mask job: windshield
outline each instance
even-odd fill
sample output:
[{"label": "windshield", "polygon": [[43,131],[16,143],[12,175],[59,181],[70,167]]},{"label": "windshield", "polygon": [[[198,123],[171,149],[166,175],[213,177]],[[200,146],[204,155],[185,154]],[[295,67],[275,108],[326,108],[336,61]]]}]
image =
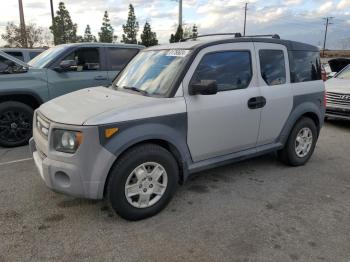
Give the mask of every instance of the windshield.
[{"label": "windshield", "polygon": [[27,71],[27,69],[11,60],[8,59],[0,55],[0,74],[9,74],[22,73]]},{"label": "windshield", "polygon": [[350,79],[350,66],[347,66],[346,68],[341,71],[337,76],[336,74],[336,78],[343,79]]},{"label": "windshield", "polygon": [[28,62],[29,65],[38,68],[42,68],[55,57],[65,49],[65,47],[64,45],[60,45],[60,46],[53,47],[43,52],[37,56],[33,59]]},{"label": "windshield", "polygon": [[190,50],[159,50],[155,51],[144,51],[139,53],[129,64],[114,83],[114,86],[120,89],[129,89],[140,92],[140,93],[150,95],[164,95],[169,91],[176,76],[184,62],[185,58],[188,54]]}]

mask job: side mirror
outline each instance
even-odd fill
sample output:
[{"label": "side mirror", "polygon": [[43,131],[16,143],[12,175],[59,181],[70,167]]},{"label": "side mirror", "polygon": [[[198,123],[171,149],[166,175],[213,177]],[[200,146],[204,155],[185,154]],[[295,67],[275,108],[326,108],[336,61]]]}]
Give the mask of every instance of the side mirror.
[{"label": "side mirror", "polygon": [[203,95],[213,95],[217,93],[218,92],[218,88],[217,83],[215,80],[201,80],[201,82],[199,83],[194,83],[189,86],[189,90],[188,90],[190,95],[202,94]]},{"label": "side mirror", "polygon": [[77,67],[77,62],[74,60],[64,60],[60,62],[59,67],[57,67],[56,66],[55,71],[59,72],[72,71],[76,69]]}]

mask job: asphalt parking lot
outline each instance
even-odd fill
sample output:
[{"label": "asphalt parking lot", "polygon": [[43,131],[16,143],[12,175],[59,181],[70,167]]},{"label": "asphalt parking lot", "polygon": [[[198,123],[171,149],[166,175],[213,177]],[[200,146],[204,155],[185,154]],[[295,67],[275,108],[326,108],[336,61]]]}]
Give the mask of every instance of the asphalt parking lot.
[{"label": "asphalt parking lot", "polygon": [[44,185],[37,173],[27,147],[11,149],[0,148],[0,261],[149,261],[346,261],[350,260],[350,122],[326,122],[312,160],[304,167],[293,168],[284,166],[270,155],[200,173],[194,177],[179,189],[173,200],[165,210],[155,217],[137,222],[128,222],[113,214],[103,201],[91,201],[72,198],[52,192]]}]

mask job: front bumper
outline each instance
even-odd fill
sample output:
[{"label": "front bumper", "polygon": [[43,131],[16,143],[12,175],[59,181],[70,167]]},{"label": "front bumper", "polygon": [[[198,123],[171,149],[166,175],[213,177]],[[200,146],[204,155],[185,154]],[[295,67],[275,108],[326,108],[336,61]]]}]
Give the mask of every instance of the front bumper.
[{"label": "front bumper", "polygon": [[48,187],[54,191],[62,193],[76,197],[80,197],[94,199],[99,199],[103,198],[103,191],[107,176],[111,167],[115,160],[115,156],[100,145],[98,131],[98,127],[78,127],[84,134],[83,142],[80,146],[75,154],[70,154],[54,151],[49,142],[52,129],[56,128],[72,130],[72,126],[68,127],[60,124],[52,123],[51,124],[48,140],[40,134],[36,128],[33,129],[33,138],[30,139],[29,145],[35,164],[42,179]]},{"label": "front bumper", "polygon": [[326,112],[325,116],[328,117],[333,118],[346,120],[350,120],[350,107],[342,107],[333,105],[329,105],[327,104]]}]

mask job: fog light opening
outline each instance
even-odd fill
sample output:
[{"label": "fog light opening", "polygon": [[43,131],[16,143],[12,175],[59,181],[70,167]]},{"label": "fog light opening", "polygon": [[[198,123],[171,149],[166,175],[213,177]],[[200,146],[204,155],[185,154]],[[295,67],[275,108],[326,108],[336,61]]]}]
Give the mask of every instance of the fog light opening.
[{"label": "fog light opening", "polygon": [[65,173],[61,171],[59,171],[55,173],[55,179],[60,186],[63,187],[69,187],[70,185],[70,180],[69,176]]}]

